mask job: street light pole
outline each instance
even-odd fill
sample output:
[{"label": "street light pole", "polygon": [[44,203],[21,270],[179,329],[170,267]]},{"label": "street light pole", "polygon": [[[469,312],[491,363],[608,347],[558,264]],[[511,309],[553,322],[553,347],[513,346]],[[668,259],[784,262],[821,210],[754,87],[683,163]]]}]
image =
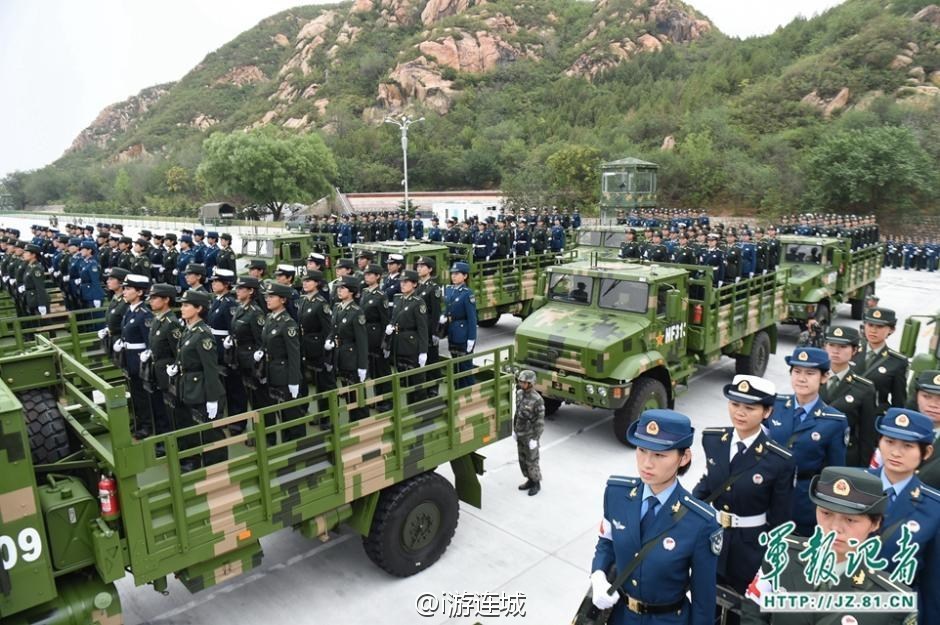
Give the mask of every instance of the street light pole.
[{"label": "street light pole", "polygon": [[407,150],[408,144],[408,128],[415,123],[423,122],[425,118],[412,119],[405,115],[402,115],[400,121],[388,116],[384,120],[385,123],[390,123],[398,126],[401,132],[401,142],[403,153],[403,173],[404,175],[402,183],[404,187],[404,196],[405,210],[410,211],[410,206],[408,186],[408,154]]}]

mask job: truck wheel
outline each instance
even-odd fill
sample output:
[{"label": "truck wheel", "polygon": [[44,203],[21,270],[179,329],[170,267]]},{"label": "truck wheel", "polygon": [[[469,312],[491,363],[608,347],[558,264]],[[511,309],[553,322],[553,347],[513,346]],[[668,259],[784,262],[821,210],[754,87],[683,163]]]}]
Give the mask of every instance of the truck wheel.
[{"label": "truck wheel", "polygon": [[629,447],[634,447],[627,439],[626,435],[629,427],[647,409],[668,408],[668,397],[666,389],[663,384],[654,378],[642,377],[635,381],[626,402],[623,407],[614,412],[613,427],[614,433],[618,441]]},{"label": "truck wheel", "polygon": [[854,320],[862,320],[865,308],[865,304],[867,300],[873,292],[871,285],[865,286],[865,288],[860,299],[855,299],[851,300],[851,318]]},{"label": "truck wheel", "polygon": [[771,347],[770,339],[766,332],[760,331],[754,337],[749,355],[739,355],[735,356],[736,361],[735,374],[751,375],[760,377],[763,376],[768,365]]},{"label": "truck wheel", "polygon": [[478,320],[478,326],[484,328],[488,328],[495,327],[499,320],[501,315],[497,315],[497,316],[490,319],[484,320]]},{"label": "truck wheel", "polygon": [[554,415],[558,411],[563,401],[552,398],[546,397],[543,394],[543,400],[545,411],[545,415],[546,417]]},{"label": "truck wheel", "polygon": [[434,472],[421,474],[382,491],[369,534],[363,538],[364,550],[372,562],[390,574],[399,577],[408,577],[429,567],[439,559],[450,543],[457,525],[459,510],[457,494],[450,482]]},{"label": "truck wheel", "polygon": [[45,389],[24,391],[17,396],[22,405],[25,418],[27,424],[32,457],[34,464],[46,464],[55,462],[67,456],[70,452],[70,448],[65,419],[59,409],[53,393]]}]

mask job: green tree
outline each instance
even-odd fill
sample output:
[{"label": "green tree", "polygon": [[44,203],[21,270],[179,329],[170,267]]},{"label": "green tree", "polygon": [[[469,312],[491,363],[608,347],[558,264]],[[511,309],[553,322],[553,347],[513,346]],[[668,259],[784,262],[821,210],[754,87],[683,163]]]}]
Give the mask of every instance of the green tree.
[{"label": "green tree", "polygon": [[932,177],[932,160],[908,128],[886,126],[861,130],[838,131],[824,138],[818,146],[810,150],[805,161],[805,172],[810,184],[811,199],[818,205],[829,209],[874,211],[884,208],[900,209],[914,206],[920,199],[930,197],[935,181]]},{"label": "green tree", "polygon": [[186,192],[189,188],[190,183],[189,174],[185,168],[175,165],[166,170],[165,177],[165,182],[167,190],[171,193],[176,194]]},{"label": "green tree", "polygon": [[6,175],[0,182],[0,195],[6,196],[4,200],[8,205],[16,210],[22,210],[26,205],[26,198],[25,185],[28,173],[20,171],[15,171]]},{"label": "green tree", "polygon": [[280,220],[285,203],[312,202],[330,193],[333,181],[337,178],[337,165],[330,151],[317,134],[293,135],[274,128],[265,127],[251,132],[236,132],[229,134],[215,133],[204,142],[204,158],[197,171],[197,175],[209,192],[233,199],[239,199],[265,206],[276,220]]},{"label": "green tree", "polygon": [[565,208],[583,208],[597,203],[599,188],[599,166],[602,159],[599,151],[596,147],[581,145],[574,145],[561,148],[547,158],[546,163],[551,184],[558,196],[558,203]]},{"label": "green tree", "polygon": [[720,153],[715,149],[713,139],[710,131],[705,130],[701,132],[692,132],[680,141],[677,151],[684,164],[690,185],[689,193],[686,199],[694,205],[702,205],[712,202],[724,186],[726,177]]},{"label": "green tree", "polygon": [[113,199],[123,206],[131,206],[134,202],[134,195],[129,174],[126,169],[122,168],[117,172],[114,183],[114,192]]}]

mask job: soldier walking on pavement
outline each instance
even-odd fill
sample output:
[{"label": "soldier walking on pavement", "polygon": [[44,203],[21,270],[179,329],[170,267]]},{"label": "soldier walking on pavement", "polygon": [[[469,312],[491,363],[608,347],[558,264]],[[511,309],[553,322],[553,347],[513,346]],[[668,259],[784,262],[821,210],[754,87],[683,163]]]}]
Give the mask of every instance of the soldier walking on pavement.
[{"label": "soldier walking on pavement", "polygon": [[895,311],[885,308],[876,307],[864,311],[864,329],[866,344],[857,353],[853,361],[855,372],[871,381],[877,390],[878,396],[877,414],[883,414],[890,406],[903,407],[907,401],[907,379],[908,362],[905,356],[886,347],[886,339],[895,332],[896,322]]},{"label": "soldier walking on pavement", "polygon": [[539,463],[539,453],[540,439],[544,429],[545,410],[543,398],[533,387],[537,377],[532,370],[523,370],[518,375],[518,387],[516,391],[516,410],[513,422],[513,437],[517,444],[517,450],[520,468],[526,481],[519,486],[519,490],[528,491],[529,497],[538,494],[542,478]]},{"label": "soldier walking on pavement", "polygon": [[848,466],[868,467],[877,445],[878,436],[875,429],[877,393],[871,382],[852,371],[851,362],[858,350],[859,338],[857,330],[849,327],[830,326],[826,331],[824,347],[829,356],[831,369],[829,379],[820,391],[823,401],[846,415],[849,428],[846,462]]},{"label": "soldier walking on pavement", "polygon": [[[351,386],[365,381],[368,373],[368,340],[366,334],[365,317],[354,299],[359,289],[359,282],[353,277],[347,275],[337,289],[338,302],[333,307],[332,331],[325,344],[325,351],[333,351],[333,362],[338,384],[342,386]],[[360,406],[349,411],[351,421],[368,417],[368,408],[364,406],[364,396],[356,400],[354,391],[349,391],[342,396],[348,405],[357,402]]]},{"label": "soldier walking on pavement", "polygon": [[[286,307],[289,300],[296,292],[292,287],[278,283],[272,283],[265,294],[267,305],[269,312],[265,320],[262,335],[262,347],[253,354],[254,361],[265,363],[265,378],[267,385],[267,391],[272,405],[299,398],[302,375],[302,366],[299,330],[296,322],[289,314]],[[282,423],[303,415],[304,411],[303,405],[275,412],[270,412],[264,415],[266,428],[274,426],[279,418]],[[305,425],[301,423],[282,430],[282,442],[294,440],[305,435]],[[268,447],[276,444],[276,433],[269,433],[266,437]]]},{"label": "soldier walking on pavement", "polygon": [[[452,285],[446,290],[446,314],[442,322],[447,322],[448,347],[452,358],[459,358],[473,353],[477,336],[477,316],[475,296],[465,283],[470,271],[469,263],[455,262],[450,273]],[[456,364],[456,374],[473,370],[472,358]],[[462,388],[474,384],[474,376],[469,375],[456,380],[454,388]]]},{"label": "soldier walking on pavement", "polygon": [[[417,294],[416,290],[419,279],[417,271],[407,270],[402,273],[401,282],[402,295],[398,300],[392,314],[390,322],[386,327],[385,333],[389,338],[394,365],[398,373],[422,367],[427,363],[427,354],[429,345],[428,310],[423,300]],[[425,383],[425,377],[422,372],[408,377],[405,382],[406,386],[411,387]],[[416,389],[407,395],[409,403],[426,399],[425,389]]]}]

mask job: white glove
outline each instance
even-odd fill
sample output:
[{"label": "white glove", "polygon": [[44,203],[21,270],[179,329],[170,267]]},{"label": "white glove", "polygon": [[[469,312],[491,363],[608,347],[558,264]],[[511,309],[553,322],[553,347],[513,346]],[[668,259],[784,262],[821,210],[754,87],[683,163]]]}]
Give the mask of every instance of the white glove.
[{"label": "white glove", "polygon": [[517,441],[518,439],[517,433],[514,431],[512,431],[512,437],[514,441]]},{"label": "white glove", "polygon": [[292,398],[297,398],[299,394],[299,385],[288,385],[288,390]]},{"label": "white glove", "polygon": [[177,375],[179,371],[177,364],[170,364],[166,366],[166,372],[169,377],[173,377]]},{"label": "white glove", "polygon": [[206,407],[208,419],[212,420],[215,419],[218,413],[218,401],[206,402]]},{"label": "white glove", "polygon": [[367,374],[367,369],[358,369],[357,371],[360,382],[364,382],[366,380]]},{"label": "white glove", "polygon": [[117,339],[112,346],[112,348],[115,353],[119,353],[120,352],[124,349],[125,343],[122,339]]},{"label": "white glove", "polygon": [[329,351],[333,350],[335,348],[335,344],[334,341],[330,340],[326,340],[324,344],[324,350]]},{"label": "white glove", "polygon": [[152,354],[151,350],[147,349],[140,353],[140,354],[139,358],[141,363],[147,362],[150,358]]},{"label": "white glove", "polygon": [[473,351],[475,346],[475,340],[468,340],[467,343],[467,349],[468,353]]},{"label": "white glove", "polygon": [[101,303],[101,301],[99,300],[93,300],[93,306],[96,308],[100,307]]},{"label": "white glove", "polygon": [[447,322],[447,318],[446,315],[441,314],[439,318],[439,324],[443,325],[444,324]]},{"label": "white glove", "polygon": [[77,279],[73,279],[74,284],[79,285],[81,284],[81,278],[75,278]]},{"label": "white glove", "polygon": [[440,338],[435,335],[431,337],[431,342],[433,346],[438,346],[440,342]]},{"label": "white glove", "polygon": [[260,349],[256,351],[255,351],[253,355],[255,362],[260,362],[263,360],[264,356],[264,351]]},{"label": "white glove", "polygon": [[601,610],[611,609],[619,599],[619,594],[615,592],[612,594],[606,594],[610,588],[610,584],[607,579],[605,574],[601,569],[593,572],[591,576],[592,592],[592,602],[594,606]]},{"label": "white glove", "polygon": [[383,354],[385,358],[389,358],[391,354],[390,350],[383,350]]},{"label": "white glove", "polygon": [[391,336],[394,332],[394,327],[392,324],[388,324],[385,330],[385,334]]},{"label": "white glove", "polygon": [[427,361],[427,355],[426,353],[422,353],[418,355],[418,363],[419,367],[424,367]]},{"label": "white glove", "polygon": [[17,287],[17,291],[20,293],[24,293],[26,289],[25,290],[25,285],[21,285]]},{"label": "white glove", "polygon": [[234,347],[234,340],[232,336],[226,336],[224,340],[223,341],[223,345],[224,349],[230,349]]},{"label": "white glove", "polygon": [[528,443],[528,447],[530,450],[534,450],[538,448],[538,441],[535,439],[530,439]]},{"label": "white glove", "polygon": [[107,336],[108,336],[109,332],[108,328],[101,328],[97,333],[97,337],[98,335],[99,339],[103,339]]},{"label": "white glove", "polygon": [[178,276],[178,269],[174,269],[172,272],[173,277],[174,276]]},{"label": "white glove", "polygon": [[46,306],[39,306],[38,309],[40,315],[46,315],[48,311]]}]

